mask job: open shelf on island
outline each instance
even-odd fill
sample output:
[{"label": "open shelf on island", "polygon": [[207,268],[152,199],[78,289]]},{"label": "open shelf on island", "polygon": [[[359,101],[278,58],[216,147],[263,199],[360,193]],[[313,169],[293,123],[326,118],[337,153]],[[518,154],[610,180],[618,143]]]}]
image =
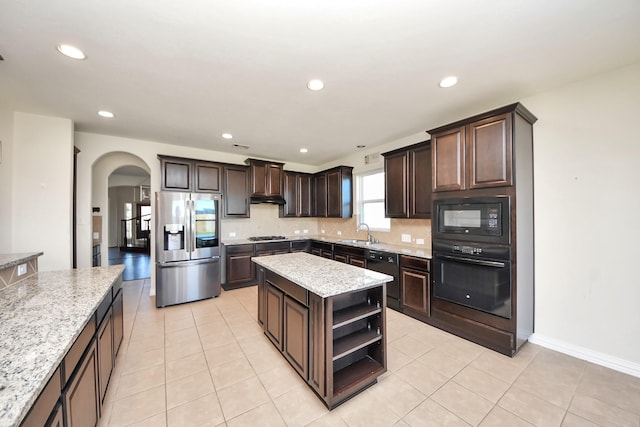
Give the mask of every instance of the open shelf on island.
[{"label": "open shelf on island", "polygon": [[343,326],[356,321],[381,312],[381,308],[377,306],[365,303],[347,307],[333,313],[333,329]]},{"label": "open shelf on island", "polygon": [[362,380],[368,378],[375,381],[378,373],[382,373],[385,368],[377,361],[368,356],[367,356],[350,365],[349,365],[334,373],[333,384],[333,395],[338,395],[349,389]]},{"label": "open shelf on island", "polygon": [[333,359],[334,361],[378,341],[382,339],[382,335],[375,330],[361,330],[356,332],[335,340],[333,344]]}]

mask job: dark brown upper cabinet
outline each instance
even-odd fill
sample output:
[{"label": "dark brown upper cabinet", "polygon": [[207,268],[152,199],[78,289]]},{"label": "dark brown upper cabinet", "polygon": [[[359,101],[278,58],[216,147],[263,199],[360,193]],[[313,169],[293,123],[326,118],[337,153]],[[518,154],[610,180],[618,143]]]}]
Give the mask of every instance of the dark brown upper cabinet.
[{"label": "dark brown upper cabinet", "polygon": [[432,159],[433,163],[432,188],[434,192],[467,190],[494,187],[504,187],[513,185],[514,146],[519,132],[529,132],[536,119],[522,104],[517,103],[428,131],[432,138]]},{"label": "dark brown upper cabinet", "polygon": [[164,156],[160,155],[159,157],[161,164],[161,190],[167,191],[208,192],[219,193],[222,191],[222,165],[217,163],[189,159]]},{"label": "dark brown upper cabinet", "polygon": [[224,192],[223,210],[225,218],[250,218],[249,189],[250,174],[248,166],[236,165],[224,165],[223,171],[224,173]]},{"label": "dark brown upper cabinet", "polygon": [[285,204],[280,206],[280,217],[308,217],[312,216],[313,201],[313,175],[305,173],[289,171],[284,171],[284,194]]},{"label": "dark brown upper cabinet", "polygon": [[353,183],[352,172],[353,168],[348,166],[339,166],[334,168],[315,174],[314,179],[315,207],[314,216],[319,217],[348,218],[352,217],[353,209]]},{"label": "dark brown upper cabinet", "polygon": [[247,158],[246,163],[250,166],[251,186],[251,195],[253,203],[266,202],[284,204],[283,193],[283,177],[284,173],[283,168],[284,164],[280,163]]},{"label": "dark brown upper cabinet", "polygon": [[431,218],[431,148],[430,141],[423,142],[382,154],[385,160],[385,216],[391,218]]}]

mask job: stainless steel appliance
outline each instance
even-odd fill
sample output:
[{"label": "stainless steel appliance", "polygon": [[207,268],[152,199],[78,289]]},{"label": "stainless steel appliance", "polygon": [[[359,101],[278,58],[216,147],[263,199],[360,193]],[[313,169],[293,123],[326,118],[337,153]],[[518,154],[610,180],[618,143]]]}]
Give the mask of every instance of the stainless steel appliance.
[{"label": "stainless steel appliance", "polygon": [[506,195],[488,197],[445,198],[434,201],[434,216],[433,239],[446,239],[499,244],[510,244],[511,219],[510,212],[510,197]]},{"label": "stainless steel appliance", "polygon": [[511,250],[510,246],[487,244],[434,240],[432,244],[433,256],[432,262],[433,284],[433,297],[451,302],[509,319],[512,315],[511,298]]},{"label": "stainless steel appliance", "polygon": [[219,226],[220,196],[206,193],[156,192],[156,306],[161,307],[219,296],[221,279],[220,272]]},{"label": "stainless steel appliance", "polygon": [[392,308],[397,310],[400,309],[400,305],[399,301],[400,297],[399,276],[399,269],[398,254],[390,252],[386,252],[377,250],[367,250],[367,261],[366,268],[378,272],[390,275],[394,277],[393,281],[387,283],[387,307]]}]

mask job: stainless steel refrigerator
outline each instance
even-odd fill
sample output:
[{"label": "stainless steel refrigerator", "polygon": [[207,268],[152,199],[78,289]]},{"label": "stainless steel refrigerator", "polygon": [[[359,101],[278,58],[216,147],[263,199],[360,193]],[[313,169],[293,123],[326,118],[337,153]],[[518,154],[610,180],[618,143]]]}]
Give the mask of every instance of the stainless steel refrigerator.
[{"label": "stainless steel refrigerator", "polygon": [[220,266],[219,230],[220,196],[206,193],[156,192],[156,306],[161,307],[219,296],[221,279]]}]

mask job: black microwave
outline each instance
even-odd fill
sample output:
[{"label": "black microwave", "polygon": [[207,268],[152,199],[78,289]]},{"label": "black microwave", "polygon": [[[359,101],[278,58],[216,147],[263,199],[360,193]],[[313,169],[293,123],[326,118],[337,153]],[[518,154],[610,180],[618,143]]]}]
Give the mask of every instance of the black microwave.
[{"label": "black microwave", "polygon": [[506,195],[501,196],[440,199],[434,201],[434,209],[432,238],[439,239],[459,240],[503,244],[510,244],[510,197]]}]

